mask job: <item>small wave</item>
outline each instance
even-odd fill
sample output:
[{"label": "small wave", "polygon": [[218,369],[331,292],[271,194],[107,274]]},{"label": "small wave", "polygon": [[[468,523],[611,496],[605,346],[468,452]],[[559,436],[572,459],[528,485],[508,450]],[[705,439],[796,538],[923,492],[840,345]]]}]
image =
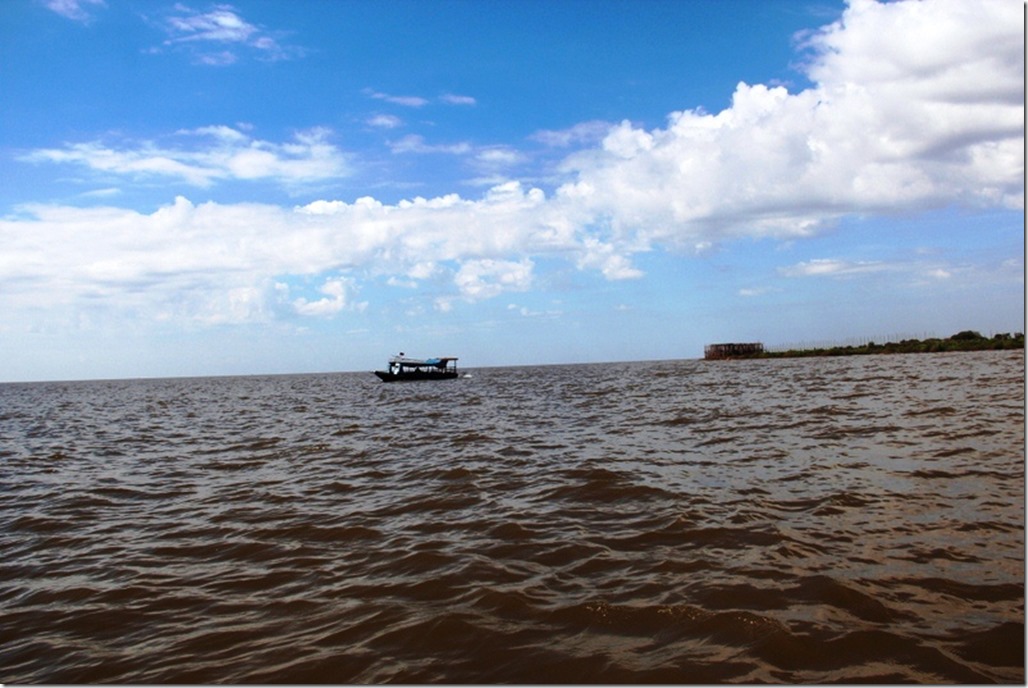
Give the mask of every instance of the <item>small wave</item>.
[{"label": "small wave", "polygon": [[943,357],[880,357],[874,360],[736,362],[732,367],[691,361],[601,366],[487,369],[474,385],[389,386],[366,374],[0,386],[0,422],[7,470],[0,493],[4,556],[0,562],[3,680],[12,683],[689,683],[1024,682],[1024,356],[963,354]]}]

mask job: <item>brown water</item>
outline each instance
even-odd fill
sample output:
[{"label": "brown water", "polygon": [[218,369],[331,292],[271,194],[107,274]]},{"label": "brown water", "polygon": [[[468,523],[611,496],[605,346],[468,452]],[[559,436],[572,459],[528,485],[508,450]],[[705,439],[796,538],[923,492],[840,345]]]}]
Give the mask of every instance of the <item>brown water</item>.
[{"label": "brown water", "polygon": [[1024,682],[1024,352],[981,353],[721,362],[689,361],[473,370],[470,380],[387,385],[363,374],[0,385],[0,683],[615,682]]}]

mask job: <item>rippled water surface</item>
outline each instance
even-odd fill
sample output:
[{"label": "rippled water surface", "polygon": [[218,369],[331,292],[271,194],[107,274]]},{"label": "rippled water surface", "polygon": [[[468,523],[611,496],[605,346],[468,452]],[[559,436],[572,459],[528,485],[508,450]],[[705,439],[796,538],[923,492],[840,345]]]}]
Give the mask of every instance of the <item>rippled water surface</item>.
[{"label": "rippled water surface", "polygon": [[383,384],[368,373],[348,374],[0,385],[0,683],[616,682],[1024,682],[1024,352],[977,353],[721,362],[689,361],[471,370],[472,378],[433,383]]}]

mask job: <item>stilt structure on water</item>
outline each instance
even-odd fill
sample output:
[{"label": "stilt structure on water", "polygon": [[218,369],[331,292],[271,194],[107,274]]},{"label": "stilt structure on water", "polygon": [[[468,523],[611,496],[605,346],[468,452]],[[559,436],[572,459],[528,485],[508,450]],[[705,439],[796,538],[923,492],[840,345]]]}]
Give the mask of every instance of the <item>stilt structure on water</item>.
[{"label": "stilt structure on water", "polygon": [[714,360],[751,357],[759,355],[764,352],[764,347],[762,343],[722,343],[706,345],[704,351],[704,358],[707,360]]}]

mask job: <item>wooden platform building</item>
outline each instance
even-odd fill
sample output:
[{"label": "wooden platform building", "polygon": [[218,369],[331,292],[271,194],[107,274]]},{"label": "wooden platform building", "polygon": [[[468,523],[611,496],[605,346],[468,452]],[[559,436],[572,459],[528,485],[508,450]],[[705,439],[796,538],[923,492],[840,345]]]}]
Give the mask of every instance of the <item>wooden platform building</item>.
[{"label": "wooden platform building", "polygon": [[739,358],[755,356],[763,353],[764,347],[762,343],[722,343],[706,345],[704,351],[704,358],[707,360],[713,360]]}]

